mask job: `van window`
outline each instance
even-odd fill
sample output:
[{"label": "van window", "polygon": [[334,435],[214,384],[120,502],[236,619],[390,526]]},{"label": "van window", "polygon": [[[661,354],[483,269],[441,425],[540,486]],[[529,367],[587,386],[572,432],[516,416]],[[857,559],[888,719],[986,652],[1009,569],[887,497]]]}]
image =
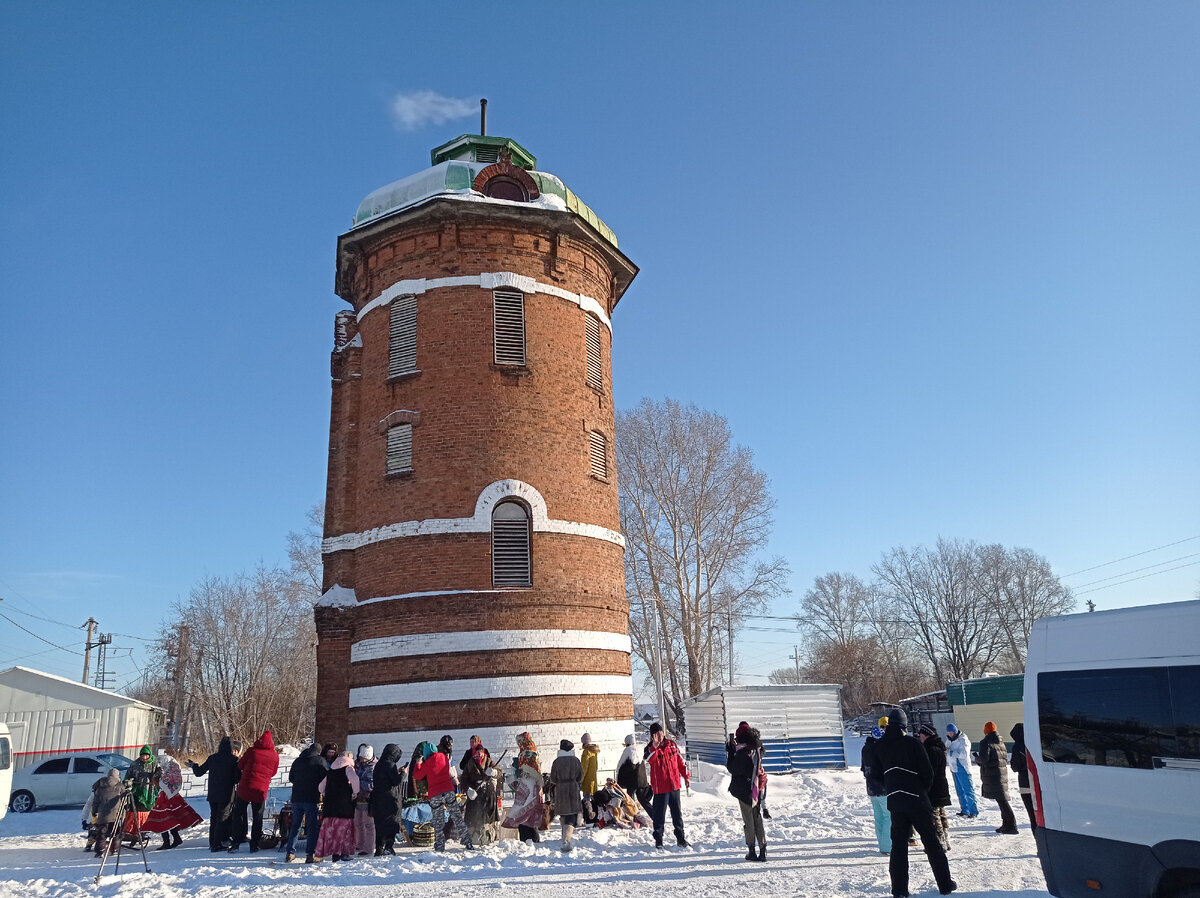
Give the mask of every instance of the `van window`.
[{"label": "van window", "polygon": [[1187,759],[1200,760],[1200,666],[1169,668],[1169,674],[1172,704],[1175,716],[1178,757]]},{"label": "van window", "polygon": [[11,741],[6,737],[0,737],[0,770],[5,770],[10,768],[12,764],[12,760]]},{"label": "van window", "polygon": [[1192,666],[1050,672],[1038,674],[1038,698],[1043,760],[1065,763],[1143,769],[1153,769],[1155,757],[1200,758],[1200,712],[1200,667]]}]

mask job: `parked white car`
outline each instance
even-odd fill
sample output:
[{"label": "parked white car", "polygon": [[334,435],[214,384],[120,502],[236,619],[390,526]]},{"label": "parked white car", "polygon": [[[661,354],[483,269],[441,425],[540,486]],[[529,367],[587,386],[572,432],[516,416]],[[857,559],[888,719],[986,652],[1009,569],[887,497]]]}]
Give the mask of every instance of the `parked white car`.
[{"label": "parked white car", "polygon": [[96,781],[114,767],[123,772],[132,764],[131,759],[117,753],[103,752],[94,754],[82,753],[61,754],[31,764],[14,773],[12,779],[12,792],[8,807],[15,813],[29,812],[37,807],[64,806],[84,806]]}]

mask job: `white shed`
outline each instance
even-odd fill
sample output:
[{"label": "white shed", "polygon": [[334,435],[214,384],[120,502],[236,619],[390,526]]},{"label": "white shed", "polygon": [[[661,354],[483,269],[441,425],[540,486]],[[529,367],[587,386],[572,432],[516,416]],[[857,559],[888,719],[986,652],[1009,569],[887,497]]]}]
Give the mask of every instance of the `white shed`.
[{"label": "white shed", "polygon": [[763,767],[770,773],[781,773],[803,768],[845,768],[845,754],[839,685],[815,684],[777,686],[721,686],[683,702],[687,755],[711,763],[724,765],[726,759],[725,742],[743,719],[760,731],[764,747]]},{"label": "white shed", "polygon": [[160,741],[166,717],[165,710],[134,699],[54,675],[23,667],[13,667],[0,672],[0,722],[6,724],[11,734],[15,770],[48,755],[75,752],[110,751],[136,755],[137,749],[146,744],[154,745]]}]

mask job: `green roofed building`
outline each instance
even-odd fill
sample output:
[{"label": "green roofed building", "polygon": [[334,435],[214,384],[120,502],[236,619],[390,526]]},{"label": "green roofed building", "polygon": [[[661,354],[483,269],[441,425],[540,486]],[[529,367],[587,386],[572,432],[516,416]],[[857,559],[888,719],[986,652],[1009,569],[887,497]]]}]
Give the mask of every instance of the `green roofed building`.
[{"label": "green roofed building", "polygon": [[1013,725],[1023,721],[1023,700],[1024,674],[1004,675],[948,683],[946,687],[946,697],[953,709],[955,725],[975,743],[981,741],[984,735],[984,725],[989,721],[994,722],[1002,740],[1010,749],[1012,742],[1009,732]]}]

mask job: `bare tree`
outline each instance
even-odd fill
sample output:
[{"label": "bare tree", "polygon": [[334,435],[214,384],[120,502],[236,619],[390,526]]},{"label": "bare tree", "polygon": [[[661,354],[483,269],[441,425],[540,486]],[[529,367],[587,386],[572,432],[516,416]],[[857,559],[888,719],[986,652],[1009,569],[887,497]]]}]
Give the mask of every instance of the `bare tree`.
[{"label": "bare tree", "polygon": [[761,559],[769,537],[774,506],[766,476],[754,466],[751,450],[734,444],[725,417],[667,399],[657,404],[645,398],[637,408],[617,415],[616,450],[620,482],[621,523],[626,537],[626,584],[631,603],[631,634],[636,654],[654,671],[653,626],[662,634],[664,679],[677,720],[681,700],[713,687],[723,679],[723,652],[745,615],[762,608],[771,598],[786,592],[787,565],[781,558]]},{"label": "bare tree", "polygon": [[978,547],[975,542],[939,539],[936,550],[892,548],[872,568],[881,591],[889,600],[893,610],[922,651],[939,683],[980,676],[987,672],[1000,653],[1000,610],[995,602],[988,601],[980,588]]},{"label": "bare tree", "polygon": [[307,524],[302,531],[290,531],[287,538],[290,567],[293,582],[300,588],[308,592],[314,604],[321,597],[323,562],[322,563],[321,540],[323,531],[324,503],[312,506],[306,514]]},{"label": "bare tree", "polygon": [[989,545],[980,548],[980,587],[984,596],[999,607],[999,632],[1005,642],[1000,663],[1004,672],[1015,673],[1024,671],[1025,658],[1033,623],[1040,618],[1068,613],[1075,609],[1076,602],[1071,590],[1062,584],[1044,557],[1026,548],[1005,549],[1002,545]]},{"label": "bare tree", "polygon": [[772,685],[795,685],[804,682],[804,676],[795,666],[774,669],[768,675],[768,683]]}]

